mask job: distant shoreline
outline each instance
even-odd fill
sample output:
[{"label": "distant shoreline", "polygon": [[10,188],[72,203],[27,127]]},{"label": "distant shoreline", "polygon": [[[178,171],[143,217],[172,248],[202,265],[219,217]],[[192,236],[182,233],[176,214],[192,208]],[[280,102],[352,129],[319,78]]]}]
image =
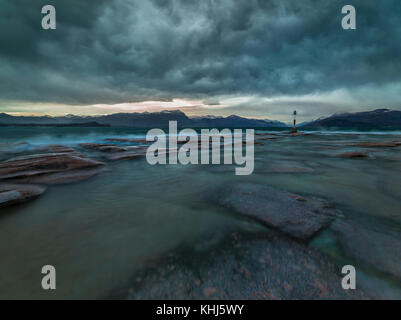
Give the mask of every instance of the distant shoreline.
[{"label": "distant shoreline", "polygon": [[110,125],[106,124],[100,124],[96,122],[90,122],[86,123],[65,123],[53,124],[49,123],[41,124],[10,124],[0,123],[0,127],[51,127],[110,127]]}]

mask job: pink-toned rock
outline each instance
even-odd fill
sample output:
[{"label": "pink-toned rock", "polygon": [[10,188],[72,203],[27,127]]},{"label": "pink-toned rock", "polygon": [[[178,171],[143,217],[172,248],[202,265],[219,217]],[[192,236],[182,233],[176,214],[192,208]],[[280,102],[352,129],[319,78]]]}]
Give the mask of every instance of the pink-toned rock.
[{"label": "pink-toned rock", "polygon": [[104,164],[98,161],[68,153],[48,153],[44,154],[37,154],[13,158],[0,163],[0,181],[3,180],[27,183],[43,183],[48,184],[73,182],[82,180],[100,172],[99,170]]},{"label": "pink-toned rock", "polygon": [[259,132],[258,134],[258,132],[253,135],[258,136],[279,136],[279,134],[275,133],[261,133]]},{"label": "pink-toned rock", "polygon": [[345,152],[336,155],[337,157],[348,158],[367,158],[368,156],[369,155],[363,152]]},{"label": "pink-toned rock", "polygon": [[291,132],[290,131],[289,136],[293,137],[307,135],[311,135],[311,133],[297,132]]},{"label": "pink-toned rock", "polygon": [[105,155],[103,156],[108,160],[127,160],[138,159],[144,157],[146,154],[146,147],[143,147],[140,146],[136,147],[127,147],[126,151],[122,152],[118,152]]},{"label": "pink-toned rock", "polygon": [[261,141],[256,140],[255,142],[254,140],[254,145],[258,145],[262,146],[265,144]]},{"label": "pink-toned rock", "polygon": [[122,147],[109,144],[105,144],[89,143],[83,143],[79,145],[85,148],[94,150],[102,152],[113,153],[123,152],[127,151],[127,148]]},{"label": "pink-toned rock", "polygon": [[205,297],[209,297],[215,294],[216,294],[217,290],[217,289],[213,287],[209,287],[204,289],[204,293]]},{"label": "pink-toned rock", "polygon": [[44,175],[40,175],[30,178],[29,181],[30,183],[47,184],[61,184],[72,183],[81,181],[85,180],[107,170],[103,167],[96,167],[94,168],[80,169],[48,174]]},{"label": "pink-toned rock", "polygon": [[[87,143],[84,143],[79,146],[105,153],[103,157],[108,160],[122,160],[137,159],[142,157],[146,155],[146,146],[127,146],[123,147],[109,144]],[[130,139],[110,139],[105,140],[120,141],[125,141]]]},{"label": "pink-toned rock", "polygon": [[280,138],[276,136],[272,137],[259,137],[255,138],[258,140],[256,141],[267,140],[276,140]]},{"label": "pink-toned rock", "polygon": [[0,207],[4,207],[21,203],[31,200],[36,198],[45,192],[46,188],[41,186],[32,185],[14,184],[0,184]]},{"label": "pink-toned rock", "polygon": [[47,146],[40,149],[40,150],[45,152],[54,153],[75,153],[80,154],[77,152],[72,148],[61,145],[49,145]]},{"label": "pink-toned rock", "polygon": [[300,196],[295,196],[294,199],[298,201],[303,201],[301,202],[306,201],[308,201],[306,199]]},{"label": "pink-toned rock", "polygon": [[104,140],[106,141],[113,142],[131,143],[151,143],[151,141],[147,141],[146,139],[136,138],[108,138]]}]

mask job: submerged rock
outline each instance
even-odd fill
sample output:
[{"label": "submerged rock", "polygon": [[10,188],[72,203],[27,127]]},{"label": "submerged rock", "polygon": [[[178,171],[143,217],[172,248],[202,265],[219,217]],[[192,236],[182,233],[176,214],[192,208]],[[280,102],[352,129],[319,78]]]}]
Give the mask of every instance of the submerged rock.
[{"label": "submerged rock", "polygon": [[77,182],[85,180],[105,171],[105,167],[96,167],[94,168],[90,168],[74,170],[71,170],[63,172],[52,173],[44,175],[41,175],[33,177],[28,180],[30,183],[49,184],[64,184]]},{"label": "submerged rock", "polygon": [[77,151],[72,148],[61,145],[49,145],[39,149],[39,151],[53,153],[76,153],[74,154],[81,155]]},{"label": "submerged rock", "polygon": [[243,240],[241,236],[232,236],[225,242],[203,252],[194,252],[190,249],[171,255],[167,258],[155,261],[147,268],[135,275],[129,287],[114,293],[114,298],[139,299],[263,299],[271,300],[280,299],[360,299],[365,297],[360,289],[346,291],[341,288],[341,273],[329,259],[317,251],[300,244],[290,239],[275,235],[265,236],[255,235]]},{"label": "submerged rock", "polygon": [[273,160],[263,165],[263,167],[259,169],[256,169],[256,172],[261,173],[310,173],[314,172],[314,169],[307,166],[299,162],[294,161],[280,160]]},{"label": "submerged rock", "polygon": [[254,141],[254,145],[258,146],[262,146],[265,144],[263,142],[259,141]]},{"label": "submerged rock", "polygon": [[312,133],[298,132],[288,132],[287,134],[289,135],[287,136],[294,137],[308,135],[312,135]]},{"label": "submerged rock", "polygon": [[263,136],[256,136],[255,141],[271,140],[276,140],[281,138],[283,137],[276,136],[267,135]]},{"label": "submerged rock", "polygon": [[125,151],[121,152],[116,152],[108,154],[105,154],[103,157],[108,160],[127,160],[138,159],[144,157],[146,154],[147,147],[145,146],[129,146],[125,148]]},{"label": "submerged rock", "polygon": [[384,142],[368,141],[364,141],[366,142],[355,143],[357,144],[353,144],[350,146],[359,147],[371,148],[382,147],[394,147],[401,146],[401,142],[394,141],[388,142]]},{"label": "submerged rock", "polygon": [[151,141],[147,141],[146,139],[136,138],[108,138],[103,140],[113,142],[130,143],[151,143]]},{"label": "submerged rock", "polygon": [[3,207],[16,204],[22,203],[36,198],[45,192],[46,188],[41,186],[32,185],[12,184],[0,184],[0,207]]},{"label": "submerged rock", "polygon": [[278,190],[268,186],[245,183],[228,187],[213,197],[215,202],[222,206],[242,215],[249,217],[263,224],[281,231],[295,238],[302,239],[307,239],[311,237],[321,229],[327,227],[339,212],[330,207],[328,203],[323,199],[312,197],[304,197],[284,191]]},{"label": "submerged rock", "polygon": [[331,228],[338,236],[338,240],[346,254],[364,263],[372,268],[392,275],[401,280],[401,240],[400,235],[388,230],[385,233],[366,226],[356,221],[337,219],[332,223]]},{"label": "submerged rock", "polygon": [[[103,158],[110,160],[122,160],[137,159],[146,156],[146,146],[126,146],[124,147],[107,144],[85,143],[80,145],[86,148],[95,150],[104,153]],[[105,140],[120,141],[125,141],[131,139],[107,139]]]},{"label": "submerged rock", "polygon": [[42,183],[46,184],[61,183],[65,183],[79,181],[85,179],[98,173],[104,164],[94,160],[69,153],[46,153],[44,154],[37,154],[26,156],[17,157],[4,161],[0,163],[0,181],[3,180],[27,183]]},{"label": "submerged rock", "polygon": [[94,150],[102,152],[112,153],[123,152],[127,151],[127,148],[114,145],[110,144],[106,144],[90,143],[83,143],[79,145],[85,148]]},{"label": "submerged rock", "polygon": [[348,158],[367,158],[368,156],[369,155],[363,152],[343,152],[345,153],[336,154],[337,157]]}]

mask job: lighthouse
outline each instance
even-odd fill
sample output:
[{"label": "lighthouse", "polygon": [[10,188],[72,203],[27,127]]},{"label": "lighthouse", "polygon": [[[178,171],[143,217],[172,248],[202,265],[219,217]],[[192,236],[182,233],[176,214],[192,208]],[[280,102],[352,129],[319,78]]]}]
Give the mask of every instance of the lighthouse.
[{"label": "lighthouse", "polygon": [[293,113],[294,117],[293,122],[293,127],[291,131],[291,133],[297,133],[296,122],[296,118],[297,112],[295,109]]}]

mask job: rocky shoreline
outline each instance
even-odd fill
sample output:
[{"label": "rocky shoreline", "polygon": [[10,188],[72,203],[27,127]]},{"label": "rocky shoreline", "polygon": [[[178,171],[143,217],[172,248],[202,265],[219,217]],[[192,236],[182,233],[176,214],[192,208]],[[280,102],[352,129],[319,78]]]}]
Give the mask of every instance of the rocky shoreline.
[{"label": "rocky shoreline", "polygon": [[[178,248],[165,258],[153,262],[137,273],[127,287],[113,291],[108,298],[139,299],[367,299],[380,297],[364,290],[348,291],[341,290],[341,272],[331,259],[317,250],[310,247],[309,241],[328,229],[336,235],[338,243],[345,254],[372,269],[401,281],[401,241],[397,233],[383,233],[345,215],[326,199],[306,194],[298,194],[259,183],[248,182],[239,184],[217,185],[207,194],[203,195],[203,200],[227,211],[235,217],[252,220],[266,228],[266,232],[257,235],[233,234],[227,237],[224,242],[206,252],[200,252],[198,258],[194,258],[194,252],[187,256],[188,248]],[[142,139],[108,138],[101,142],[82,143],[73,147],[61,145],[35,147],[19,152],[7,149],[7,145],[1,145],[0,180],[0,208],[27,202],[40,197],[49,186],[84,181],[107,170],[111,161],[140,159],[145,157],[148,143]],[[374,157],[359,149],[384,148],[398,148],[401,144],[393,141],[388,142],[363,141],[345,145],[339,144],[327,147],[327,158],[337,157],[346,160],[355,158],[370,162]],[[317,174],[315,167],[301,161],[275,159],[256,168],[256,173],[267,174]],[[256,146],[261,146],[268,141],[275,141],[293,137],[288,135],[268,133],[255,135]],[[224,174],[224,167],[207,166],[209,171]],[[331,148],[337,153],[330,153]]]}]

